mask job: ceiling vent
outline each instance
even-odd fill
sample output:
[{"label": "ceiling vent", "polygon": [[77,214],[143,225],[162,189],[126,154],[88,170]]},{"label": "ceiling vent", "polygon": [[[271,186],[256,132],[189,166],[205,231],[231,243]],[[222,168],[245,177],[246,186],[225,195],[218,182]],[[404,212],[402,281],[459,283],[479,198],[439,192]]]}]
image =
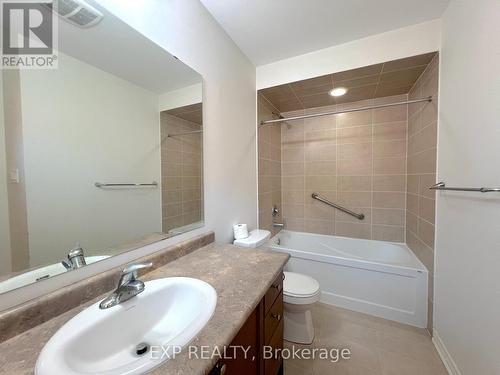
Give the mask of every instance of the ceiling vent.
[{"label": "ceiling vent", "polygon": [[90,27],[95,25],[101,21],[103,17],[103,14],[91,5],[82,0],[54,0],[53,3],[54,11],[59,14],[62,18],[75,25],[81,27]]}]

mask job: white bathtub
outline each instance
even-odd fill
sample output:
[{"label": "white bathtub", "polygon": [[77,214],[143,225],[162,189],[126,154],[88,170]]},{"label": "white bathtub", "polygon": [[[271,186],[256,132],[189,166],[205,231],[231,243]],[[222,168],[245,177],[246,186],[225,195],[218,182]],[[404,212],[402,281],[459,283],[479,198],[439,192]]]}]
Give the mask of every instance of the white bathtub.
[{"label": "white bathtub", "polygon": [[295,232],[285,230],[280,232],[269,241],[268,245],[271,250],[289,253],[291,257],[286,267],[288,271],[299,272],[315,278],[320,284],[322,292],[322,302],[423,328],[427,327],[427,294],[428,272],[425,267],[405,244],[392,243],[380,241],[356,239],[334,236]]}]

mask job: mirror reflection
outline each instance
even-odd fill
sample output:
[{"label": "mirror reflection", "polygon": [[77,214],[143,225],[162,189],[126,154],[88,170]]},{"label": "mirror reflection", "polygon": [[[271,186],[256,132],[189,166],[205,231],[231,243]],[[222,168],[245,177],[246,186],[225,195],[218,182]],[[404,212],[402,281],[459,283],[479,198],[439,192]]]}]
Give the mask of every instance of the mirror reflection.
[{"label": "mirror reflection", "polygon": [[2,110],[0,117],[0,293],[71,271],[120,253],[203,226],[202,77],[166,51],[134,30],[104,9],[99,9],[103,16],[99,23],[83,28],[59,18],[59,48],[57,52],[57,67],[49,69],[4,69],[1,74]]}]

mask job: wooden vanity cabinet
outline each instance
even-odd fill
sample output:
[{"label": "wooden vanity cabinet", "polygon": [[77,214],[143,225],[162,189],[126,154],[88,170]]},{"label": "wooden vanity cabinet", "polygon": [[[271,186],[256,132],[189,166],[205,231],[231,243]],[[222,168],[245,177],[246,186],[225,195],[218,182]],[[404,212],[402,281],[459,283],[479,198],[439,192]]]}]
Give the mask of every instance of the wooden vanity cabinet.
[{"label": "wooden vanity cabinet", "polygon": [[[229,346],[236,346],[251,347],[246,357],[244,351],[240,349],[236,353],[235,358],[226,358],[219,360],[217,364],[210,373],[210,375],[283,375],[283,361],[281,357],[281,349],[283,349],[283,329],[284,325],[283,312],[283,274],[280,273],[256,308],[249,317]],[[271,347],[273,352],[277,354],[268,359],[264,359],[264,349],[266,348],[268,354]]]}]

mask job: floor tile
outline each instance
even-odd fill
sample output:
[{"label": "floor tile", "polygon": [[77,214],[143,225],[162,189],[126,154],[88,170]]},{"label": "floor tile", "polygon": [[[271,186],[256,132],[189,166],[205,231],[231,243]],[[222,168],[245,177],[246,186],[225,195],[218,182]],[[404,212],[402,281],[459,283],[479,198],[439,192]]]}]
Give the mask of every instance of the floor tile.
[{"label": "floor tile", "polygon": [[347,348],[351,351],[351,358],[347,360],[340,360],[335,363],[329,360],[321,359],[308,360],[292,359],[285,360],[285,374],[321,375],[325,374],[340,375],[447,375],[447,372],[439,357],[429,334],[426,330],[320,303],[313,306],[312,312],[316,335],[312,345],[299,345],[285,342],[285,348],[298,347],[336,349],[340,350]]},{"label": "floor tile", "polygon": [[400,354],[398,353],[382,351],[380,354],[380,359],[382,366],[382,375],[389,375],[447,375],[447,372],[443,365],[436,364],[432,361],[416,360],[406,355]]}]

